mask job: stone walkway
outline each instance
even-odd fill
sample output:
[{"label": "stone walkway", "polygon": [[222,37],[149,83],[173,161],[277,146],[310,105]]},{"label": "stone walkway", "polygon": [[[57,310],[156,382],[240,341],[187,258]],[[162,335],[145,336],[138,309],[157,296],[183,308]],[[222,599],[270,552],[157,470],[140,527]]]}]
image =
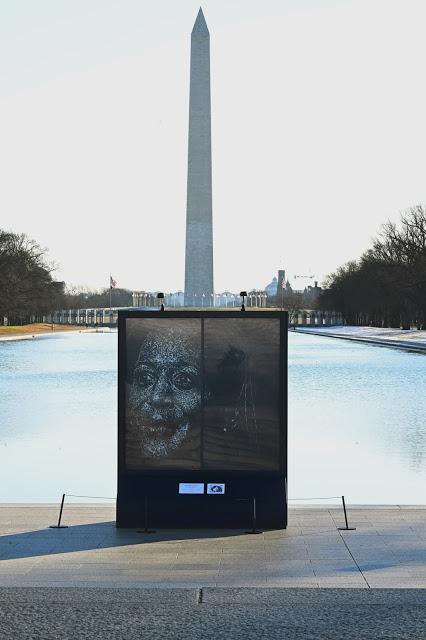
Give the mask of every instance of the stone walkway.
[{"label": "stone walkway", "polygon": [[348,326],[310,327],[309,325],[303,326],[299,325],[296,331],[302,333],[310,333],[316,335],[321,335],[333,338],[339,338],[363,343],[400,348],[417,352],[426,352],[426,330],[402,330],[394,328],[360,327],[352,326]]},{"label": "stone walkway", "polygon": [[426,588],[426,507],[353,507],[348,510],[349,524],[356,527],[356,531],[340,531],[336,528],[344,525],[342,510],[337,508],[290,508],[288,529],[283,531],[267,531],[259,535],[249,535],[242,531],[161,531],[148,535],[134,531],[115,528],[113,507],[102,505],[65,505],[63,521],[69,529],[48,529],[58,519],[57,505],[5,505],[0,505],[0,587],[30,587],[39,586],[179,588],[239,587],[382,588]]},{"label": "stone walkway", "polygon": [[367,589],[229,588],[179,589],[71,587],[0,588],[0,636],[2,640],[145,640],[228,640],[232,639],[251,640],[378,640],[424,640],[426,625],[426,589]]}]

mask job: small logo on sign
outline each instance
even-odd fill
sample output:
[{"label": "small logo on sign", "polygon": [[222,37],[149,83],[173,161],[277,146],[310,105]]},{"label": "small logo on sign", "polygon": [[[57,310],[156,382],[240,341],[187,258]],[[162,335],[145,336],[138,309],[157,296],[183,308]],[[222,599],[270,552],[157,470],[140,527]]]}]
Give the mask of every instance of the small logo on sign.
[{"label": "small logo on sign", "polygon": [[225,484],[223,483],[208,483],[207,486],[207,494],[211,494],[222,495],[225,493]]}]

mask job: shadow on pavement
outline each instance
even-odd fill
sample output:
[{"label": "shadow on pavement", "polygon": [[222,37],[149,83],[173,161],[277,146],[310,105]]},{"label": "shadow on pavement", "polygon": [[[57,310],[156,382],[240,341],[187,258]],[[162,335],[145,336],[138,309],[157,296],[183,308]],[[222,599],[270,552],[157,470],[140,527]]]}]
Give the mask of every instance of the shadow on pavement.
[{"label": "shadow on pavement", "polygon": [[117,529],[114,521],[71,526],[61,529],[40,529],[28,532],[0,535],[0,562],[6,560],[39,556],[46,556],[71,552],[112,548],[161,542],[170,542],[190,540],[205,540],[243,535],[244,530],[163,530],[148,534],[142,532],[135,529]]}]

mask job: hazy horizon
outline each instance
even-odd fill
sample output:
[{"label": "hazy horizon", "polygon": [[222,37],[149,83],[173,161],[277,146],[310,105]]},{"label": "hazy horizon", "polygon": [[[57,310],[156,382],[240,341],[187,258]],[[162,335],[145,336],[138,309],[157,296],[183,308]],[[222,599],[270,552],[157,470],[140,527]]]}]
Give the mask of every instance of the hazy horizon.
[{"label": "hazy horizon", "polygon": [[[301,288],[309,281],[294,281],[294,274],[313,274],[318,281],[345,262],[359,257],[387,219],[398,220],[400,211],[426,201],[423,152],[426,143],[423,33],[426,5],[419,0],[216,0],[202,2],[211,40],[214,265],[216,290],[264,287],[280,268]],[[108,286],[110,272],[120,287],[169,291],[183,289],[185,237],[190,35],[200,4],[198,0],[151,2],[140,0],[43,1],[11,3],[0,1],[1,82],[1,228],[26,233],[49,250],[49,258],[61,266],[54,276],[70,284],[102,288]]]}]

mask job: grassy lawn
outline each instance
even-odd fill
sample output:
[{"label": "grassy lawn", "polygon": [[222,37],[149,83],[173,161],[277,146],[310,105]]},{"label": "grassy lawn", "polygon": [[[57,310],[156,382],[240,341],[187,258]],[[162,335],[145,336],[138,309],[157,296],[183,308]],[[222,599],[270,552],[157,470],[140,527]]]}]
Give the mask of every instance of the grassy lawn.
[{"label": "grassy lawn", "polygon": [[81,329],[82,327],[71,325],[54,325],[47,323],[36,323],[19,326],[0,326],[0,337],[33,335],[43,333],[51,333],[53,325],[53,331],[64,331]]}]

